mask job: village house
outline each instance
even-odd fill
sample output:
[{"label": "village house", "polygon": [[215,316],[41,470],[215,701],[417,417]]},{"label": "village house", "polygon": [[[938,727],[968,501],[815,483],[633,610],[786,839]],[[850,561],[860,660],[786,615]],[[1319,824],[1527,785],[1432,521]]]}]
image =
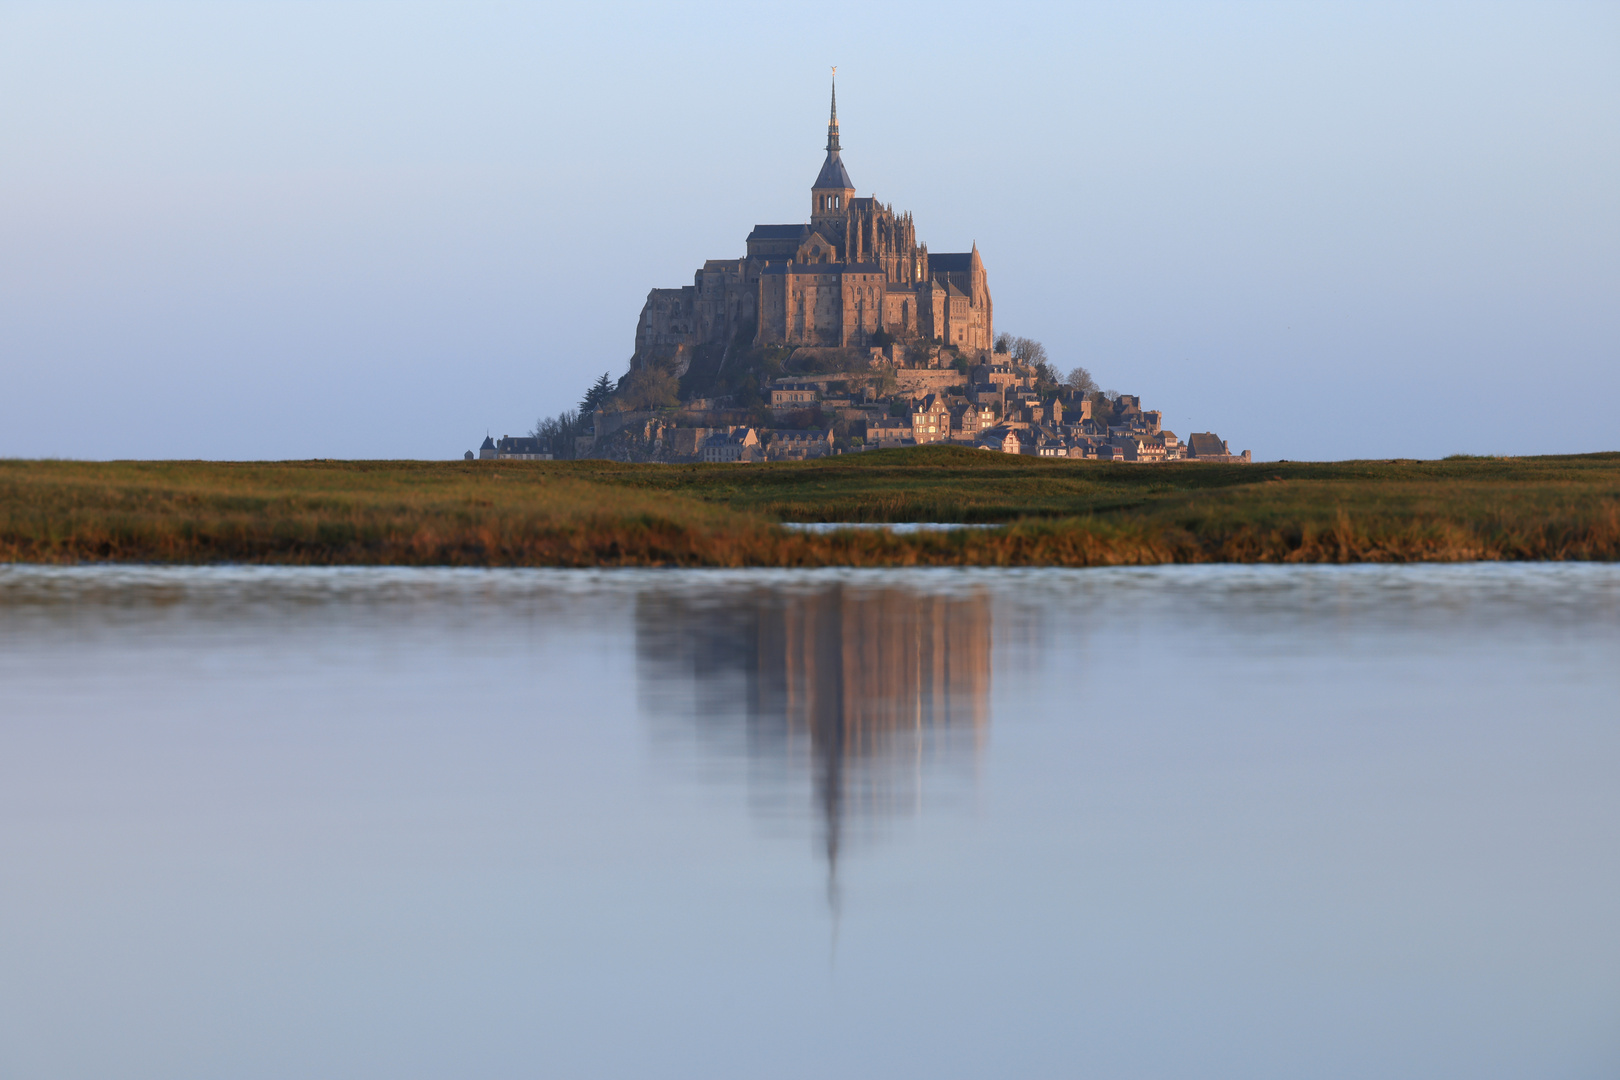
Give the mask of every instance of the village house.
[{"label": "village house", "polygon": [[952,421],[944,398],[938,394],[929,394],[913,408],[911,417],[912,437],[918,445],[949,440]]},{"label": "village house", "polygon": [[991,388],[998,392],[1005,393],[1006,388],[1025,385],[1026,378],[1022,373],[1015,371],[1011,364],[997,361],[995,356],[970,370],[969,374],[973,385]]},{"label": "village house", "polygon": [[1152,436],[1137,437],[1131,436],[1120,440],[1120,444],[1126,451],[1126,460],[1151,463],[1165,461],[1165,448],[1163,440]]},{"label": "village house", "polygon": [[553,455],[548,451],[542,449],[538,439],[531,437],[520,437],[504,436],[498,441],[486,436],[478,455],[480,459],[525,460],[551,460]]},{"label": "village house", "polygon": [[1245,451],[1240,455],[1231,454],[1228,443],[1212,432],[1192,434],[1187,441],[1186,460],[1210,463],[1248,463],[1252,460],[1250,451]]},{"label": "village house", "polygon": [[726,433],[715,432],[705,440],[702,447],[702,460],[706,463],[724,463],[751,462],[761,459],[760,444],[755,428],[732,428]]},{"label": "village house", "polygon": [[774,414],[804,410],[812,407],[817,401],[819,388],[815,383],[795,382],[777,384],[770,390],[770,406]]},{"label": "village house", "polygon": [[866,443],[880,448],[896,448],[906,445],[914,446],[912,421],[908,418],[883,416],[875,420],[869,420],[866,427]]},{"label": "village house", "polygon": [[1026,429],[1014,428],[1003,425],[999,425],[981,433],[976,445],[978,449],[998,451],[1011,454],[1033,454],[1037,451],[1033,434]]},{"label": "village house", "polygon": [[1069,456],[1074,459],[1094,460],[1098,458],[1101,440],[1085,436],[1073,436],[1070,440]]},{"label": "village house", "polygon": [[770,441],[766,447],[770,460],[802,460],[831,455],[833,451],[833,434],[830,428],[825,430],[811,429],[776,429],[770,433]]},{"label": "village house", "polygon": [[1069,458],[1072,445],[1070,438],[1052,428],[1031,428],[1035,443],[1036,456],[1058,458]]},{"label": "village house", "polygon": [[979,405],[960,398],[949,400],[950,436],[951,441],[972,443],[976,441],[981,432],[996,425],[995,411],[987,405]]},{"label": "village house", "polygon": [[983,384],[973,384],[966,388],[965,396],[974,403],[999,410],[1004,406],[1004,393],[1001,388]]}]

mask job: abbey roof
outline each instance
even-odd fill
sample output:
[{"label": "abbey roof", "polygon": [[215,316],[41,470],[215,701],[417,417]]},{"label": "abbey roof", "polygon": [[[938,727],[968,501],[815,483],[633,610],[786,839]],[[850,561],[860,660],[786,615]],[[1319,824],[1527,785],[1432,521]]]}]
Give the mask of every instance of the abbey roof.
[{"label": "abbey roof", "polygon": [[755,226],[747,238],[749,240],[785,239],[797,239],[806,231],[807,226],[803,224],[763,224]]},{"label": "abbey roof", "polygon": [[852,190],[854,186],[842,162],[838,151],[831,149],[812,187],[816,189],[827,188]]}]

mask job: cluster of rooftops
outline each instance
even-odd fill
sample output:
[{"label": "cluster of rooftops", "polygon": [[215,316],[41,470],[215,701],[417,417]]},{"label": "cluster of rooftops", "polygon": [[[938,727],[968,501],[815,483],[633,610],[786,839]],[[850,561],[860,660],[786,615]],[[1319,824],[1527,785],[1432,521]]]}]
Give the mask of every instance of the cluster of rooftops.
[{"label": "cluster of rooftops", "polygon": [[850,452],[944,444],[1032,456],[1145,463],[1182,462],[1248,462],[1249,451],[1233,455],[1227,442],[1212,432],[1194,433],[1184,440],[1163,427],[1160,410],[1144,409],[1137,395],[1110,395],[1039,384],[1035,370],[998,353],[964,372],[953,368],[901,371],[895,385],[858,373],[777,379],[768,389],[770,423],[734,409],[726,399],[692,399],[678,408],[640,413],[593,413],[588,429],[565,448],[530,437],[486,438],[477,457],[487,459],[548,459],[554,456],[673,462],[743,462],[804,459]]},{"label": "cluster of rooftops", "polygon": [[969,369],[958,384],[938,389],[884,394],[870,384],[853,396],[835,380],[780,379],[771,391],[773,412],[789,414],[809,409],[834,410],[846,424],[853,449],[881,449],[947,443],[1034,456],[1142,462],[1251,460],[1248,452],[1232,454],[1226,441],[1212,432],[1196,433],[1184,441],[1163,427],[1160,410],[1144,410],[1137,395],[1110,396],[1063,387],[1039,389],[1034,371],[1001,354]]}]

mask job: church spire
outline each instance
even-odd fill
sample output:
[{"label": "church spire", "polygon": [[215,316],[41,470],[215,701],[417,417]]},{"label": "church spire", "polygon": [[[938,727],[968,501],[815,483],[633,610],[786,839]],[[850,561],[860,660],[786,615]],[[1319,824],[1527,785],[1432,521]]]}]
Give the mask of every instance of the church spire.
[{"label": "church spire", "polygon": [[833,74],[830,119],[828,127],[828,143],[826,149],[830,152],[836,152],[840,151],[839,138],[839,129],[836,111],[836,67],[832,67]]},{"label": "church spire", "polygon": [[836,85],[834,80],[832,103],[828,129],[827,154],[822,167],[812,187],[812,223],[823,227],[823,235],[835,242],[847,229],[846,216],[850,199],[854,197],[855,189],[841,160],[838,122],[836,112]]}]

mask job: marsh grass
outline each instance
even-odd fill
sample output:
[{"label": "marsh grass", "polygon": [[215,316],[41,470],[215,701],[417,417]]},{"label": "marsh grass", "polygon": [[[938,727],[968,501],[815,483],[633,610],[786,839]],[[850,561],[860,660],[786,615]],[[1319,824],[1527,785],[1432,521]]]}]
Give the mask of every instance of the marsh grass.
[{"label": "marsh grass", "polygon": [[[0,560],[38,562],[128,561],[505,566],[1141,565],[1171,562],[1318,562],[1620,558],[1620,454],[1515,459],[1147,466],[1042,460],[950,448],[927,448],[773,465],[641,466],[594,462],[292,462],[272,463],[0,461]],[[778,521],[1007,523],[1004,529],[896,536],[885,532],[794,533],[775,527]]]}]

